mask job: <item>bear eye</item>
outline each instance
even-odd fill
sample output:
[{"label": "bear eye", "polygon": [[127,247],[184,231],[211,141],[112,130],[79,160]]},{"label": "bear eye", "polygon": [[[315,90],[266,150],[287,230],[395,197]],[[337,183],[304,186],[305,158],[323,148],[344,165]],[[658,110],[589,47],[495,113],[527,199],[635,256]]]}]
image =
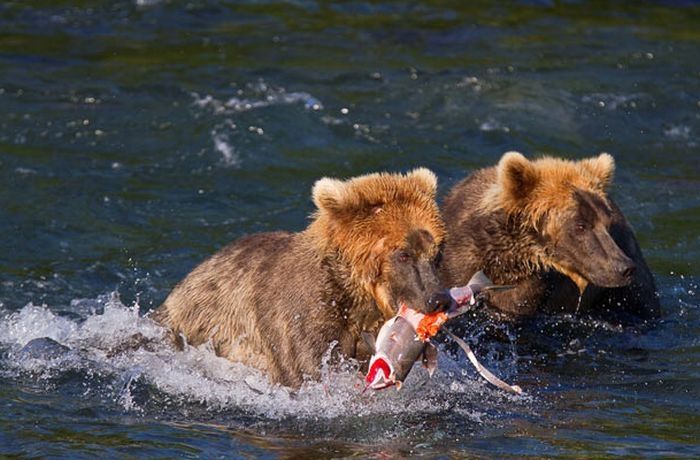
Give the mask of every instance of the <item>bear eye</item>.
[{"label": "bear eye", "polygon": [[404,251],[401,251],[398,256],[399,261],[403,263],[409,262],[411,259],[411,255]]},{"label": "bear eye", "polygon": [[585,223],[580,221],[575,224],[575,229],[578,233],[582,233],[586,231],[587,227]]}]

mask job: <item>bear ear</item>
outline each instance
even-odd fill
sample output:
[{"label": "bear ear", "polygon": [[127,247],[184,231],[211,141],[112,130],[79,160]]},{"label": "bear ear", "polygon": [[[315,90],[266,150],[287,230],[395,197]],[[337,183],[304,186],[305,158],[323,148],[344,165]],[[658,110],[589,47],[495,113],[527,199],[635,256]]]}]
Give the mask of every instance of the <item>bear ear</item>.
[{"label": "bear ear", "polygon": [[407,178],[415,182],[420,191],[432,198],[436,197],[437,189],[437,177],[432,171],[423,167],[415,169],[406,175]]},{"label": "bear ear", "polygon": [[539,178],[535,166],[519,152],[512,151],[504,154],[499,162],[497,167],[498,183],[501,189],[503,204],[507,204],[516,205],[526,200],[534,190],[538,182]]},{"label": "bear ear", "polygon": [[596,183],[595,186],[602,190],[606,189],[611,183],[614,177],[615,165],[614,157],[607,153],[602,153],[598,156],[590,159],[582,160],[582,164],[588,171]]},{"label": "bear ear", "polygon": [[329,211],[339,209],[345,195],[347,184],[340,180],[325,177],[316,181],[312,189],[312,194],[313,202],[319,210],[325,210]]}]

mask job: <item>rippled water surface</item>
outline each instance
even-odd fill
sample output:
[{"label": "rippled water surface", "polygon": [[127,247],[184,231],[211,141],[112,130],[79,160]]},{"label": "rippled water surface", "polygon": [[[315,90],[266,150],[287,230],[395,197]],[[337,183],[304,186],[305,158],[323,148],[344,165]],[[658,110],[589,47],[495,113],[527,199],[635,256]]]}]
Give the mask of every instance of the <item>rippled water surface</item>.
[{"label": "rippled water surface", "polygon": [[[697,293],[700,255],[700,8],[691,2],[419,2],[190,2],[140,0],[128,2],[21,1],[0,3],[0,286],[0,456],[303,457],[458,455],[493,457],[700,456],[700,300]],[[416,368],[404,389],[361,396],[356,363],[346,361],[340,370],[324,367],[322,383],[309,382],[298,394],[268,384],[260,373],[216,357],[206,346],[177,353],[163,343],[163,331],[144,315],[160,304],[174,284],[198,262],[235,237],[258,231],[305,228],[312,207],[308,194],[314,180],[325,175],[346,177],[375,170],[405,170],[423,164],[438,173],[442,193],[472,170],[494,164],[505,150],[579,158],[608,150],[619,165],[612,193],[634,227],[659,286],[664,315],[660,322],[633,329],[588,318],[540,318],[526,326],[476,324],[467,332],[485,363],[499,375],[526,388],[526,397],[509,396],[485,385],[462,357],[443,354],[435,378]],[[134,350],[129,341],[138,332],[152,345]],[[501,329],[502,341],[490,341],[483,333],[486,327]]]}]

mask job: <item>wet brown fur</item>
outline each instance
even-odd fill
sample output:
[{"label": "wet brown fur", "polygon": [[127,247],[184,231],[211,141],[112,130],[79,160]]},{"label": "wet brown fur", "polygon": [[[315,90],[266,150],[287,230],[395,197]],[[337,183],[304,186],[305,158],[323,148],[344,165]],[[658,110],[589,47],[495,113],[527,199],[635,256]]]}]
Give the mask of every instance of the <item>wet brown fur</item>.
[{"label": "wet brown fur", "polygon": [[[442,208],[448,231],[441,274],[445,285],[464,285],[473,273],[481,269],[496,283],[518,285],[514,290],[491,294],[489,304],[498,311],[514,316],[530,315],[538,311],[582,311],[592,308],[615,310],[626,309],[642,316],[655,316],[659,311],[653,278],[645,262],[630,225],[606,191],[614,176],[614,159],[607,154],[577,162],[548,157],[530,161],[516,151],[504,154],[497,166],[477,171],[456,185],[445,199]],[[606,220],[607,231],[619,248],[637,266],[633,281],[627,286],[604,288],[592,285],[582,269],[562,259],[556,250],[557,244],[569,238],[570,223],[575,219],[583,201],[590,202]],[[600,264],[610,263],[601,259]]]},{"label": "wet brown fur", "polygon": [[188,344],[197,345],[211,340],[218,355],[267,371],[271,381],[298,388],[305,377],[318,378],[322,357],[336,341],[337,350],[349,357],[367,358],[360,335],[363,330],[374,331],[395,312],[397,303],[390,289],[392,273],[387,262],[391,252],[407,245],[408,235],[417,231],[427,231],[431,240],[429,252],[436,254],[445,232],[435,200],[436,178],[432,172],[421,168],[407,174],[372,174],[345,181],[323,178],[314,185],[312,196],[317,209],[308,228],[300,233],[279,232],[256,234],[241,238],[218,252],[197,267],[177,285],[154,316],[158,320],[170,327],[176,337],[184,337]]}]

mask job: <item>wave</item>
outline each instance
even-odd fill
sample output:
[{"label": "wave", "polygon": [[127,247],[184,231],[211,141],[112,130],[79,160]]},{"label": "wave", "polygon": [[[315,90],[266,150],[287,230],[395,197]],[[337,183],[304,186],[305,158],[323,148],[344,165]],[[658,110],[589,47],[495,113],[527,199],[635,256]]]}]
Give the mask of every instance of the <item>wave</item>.
[{"label": "wave", "polygon": [[201,96],[197,93],[191,93],[194,100],[194,105],[199,108],[208,109],[216,114],[231,114],[250,111],[271,106],[301,104],[308,110],[323,110],[323,105],[320,100],[306,92],[287,92],[285,88],[269,85],[262,80],[254,84],[247,85],[246,90],[238,90],[238,94],[225,100],[216,98],[210,95]]},{"label": "wave", "polygon": [[236,95],[228,98],[218,98],[211,95],[202,96],[197,93],[192,93],[193,105],[198,112],[202,112],[213,117],[214,126],[210,131],[214,151],[221,156],[221,161],[224,167],[241,167],[241,157],[238,150],[246,134],[261,136],[265,135],[265,128],[255,125],[250,125],[246,129],[239,129],[237,123],[244,113],[275,106],[290,106],[300,104],[308,111],[318,111],[323,110],[323,105],[320,100],[306,92],[287,92],[284,88],[270,85],[259,79],[257,83],[247,85],[242,89],[237,89]]}]

